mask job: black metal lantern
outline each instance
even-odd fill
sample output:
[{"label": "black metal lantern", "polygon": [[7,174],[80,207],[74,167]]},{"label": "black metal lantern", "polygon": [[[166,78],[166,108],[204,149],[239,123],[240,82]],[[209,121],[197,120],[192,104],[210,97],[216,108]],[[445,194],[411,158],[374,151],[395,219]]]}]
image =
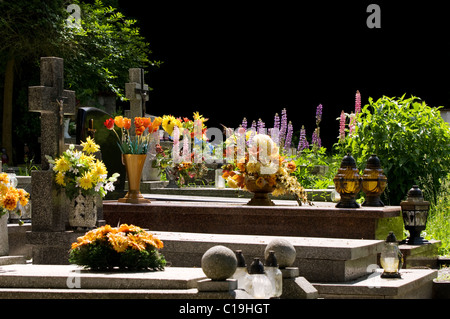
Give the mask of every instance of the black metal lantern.
[{"label": "black metal lantern", "polygon": [[421,231],[425,230],[427,221],[428,214],[430,206],[429,202],[424,200],[422,191],[420,189],[417,185],[414,185],[408,192],[406,201],[402,201],[400,204],[402,211],[403,218],[405,229],[410,232],[410,236],[407,240],[406,243],[410,245],[420,245],[430,243],[420,236]]},{"label": "black metal lantern", "polygon": [[340,200],[335,207],[340,208],[358,208],[360,207],[358,203],[356,203],[356,197],[361,189],[362,184],[362,180],[360,175],[359,175],[355,160],[349,153],[343,159],[336,175],[333,180],[334,182],[336,191],[340,194]]}]

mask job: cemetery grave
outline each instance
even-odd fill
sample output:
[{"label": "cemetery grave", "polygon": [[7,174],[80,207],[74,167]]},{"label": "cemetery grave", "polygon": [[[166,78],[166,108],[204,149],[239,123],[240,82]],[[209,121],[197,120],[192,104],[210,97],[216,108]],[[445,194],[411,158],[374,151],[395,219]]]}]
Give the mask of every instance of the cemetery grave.
[{"label": "cemetery grave", "polygon": [[[102,124],[110,115],[94,109],[80,109],[78,115],[77,144],[81,143],[91,131],[101,148],[101,156],[109,171],[121,173],[116,193],[101,202],[96,226],[128,224],[146,228],[165,244],[161,251],[170,265],[162,271],[93,271],[69,264],[69,249],[85,231],[68,227],[67,202],[54,180],[54,174],[48,162],[43,161],[42,170],[32,172],[31,181],[32,215],[30,225],[6,227],[14,238],[31,249],[25,256],[0,256],[0,298],[178,298],[185,299],[226,298],[238,299],[252,297],[247,291],[237,288],[237,281],[229,276],[220,280],[206,276],[202,260],[208,250],[217,246],[224,246],[232,251],[241,250],[249,264],[253,258],[264,258],[265,250],[274,242],[281,240],[295,258],[282,268],[284,289],[282,298],[301,298],[305,299],[326,298],[433,298],[434,280],[438,275],[437,265],[437,250],[441,241],[431,241],[424,245],[399,245],[404,257],[404,267],[400,269],[401,279],[382,279],[383,270],[379,267],[385,236],[380,239],[377,230],[384,219],[398,218],[403,214],[400,206],[337,208],[336,203],[314,200],[309,204],[300,205],[291,197],[273,198],[274,206],[248,206],[249,198],[239,197],[235,190],[203,188],[188,189],[184,188],[165,189],[159,180],[150,182],[144,176],[141,185],[142,196],[151,203],[139,204],[126,203],[117,201],[128,189],[120,153],[110,138],[114,136]],[[59,155],[69,147],[64,142],[63,123],[64,114],[73,114],[75,92],[64,90],[62,58],[41,58],[41,87],[30,87],[29,94],[30,111],[40,112],[42,124],[41,141],[42,158]],[[142,69],[130,69],[130,82],[125,85],[130,102],[130,117],[151,117],[142,111],[148,97]],[[15,241],[12,251],[20,251]],[[144,189],[153,183],[158,187]],[[17,231],[17,227],[23,227],[24,231]],[[93,126],[88,124],[93,117]]]}]

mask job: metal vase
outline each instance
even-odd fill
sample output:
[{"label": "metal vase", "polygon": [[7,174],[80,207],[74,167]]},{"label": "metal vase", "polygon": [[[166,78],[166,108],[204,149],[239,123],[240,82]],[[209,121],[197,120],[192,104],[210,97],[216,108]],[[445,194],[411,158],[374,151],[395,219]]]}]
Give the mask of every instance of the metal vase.
[{"label": "metal vase", "polygon": [[140,186],[142,170],[145,163],[146,158],[147,154],[122,154],[122,161],[126,168],[127,175],[128,179],[128,191],[126,195],[122,198],[118,200],[118,202],[125,203],[137,204],[141,204],[150,203],[150,200],[144,198],[140,191]]}]

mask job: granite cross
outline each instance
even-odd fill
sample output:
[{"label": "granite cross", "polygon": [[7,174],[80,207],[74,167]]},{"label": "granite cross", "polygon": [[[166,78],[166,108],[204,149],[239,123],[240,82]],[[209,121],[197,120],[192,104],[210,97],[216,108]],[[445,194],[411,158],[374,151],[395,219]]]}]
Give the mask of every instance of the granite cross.
[{"label": "granite cross", "polygon": [[41,57],[40,86],[33,86],[29,87],[29,112],[41,112],[41,157],[42,169],[49,169],[49,164],[44,155],[54,157],[61,154],[65,149],[64,136],[63,128],[64,115],[70,115],[75,114],[75,91],[64,90],[64,70],[63,59],[56,57]]},{"label": "granite cross", "polygon": [[149,93],[148,85],[144,84],[144,70],[140,68],[129,68],[129,75],[130,83],[125,83],[125,90],[126,96],[130,101],[130,107],[129,116],[132,120],[135,117],[144,117],[146,112],[145,107],[145,102],[149,100],[148,91]]}]

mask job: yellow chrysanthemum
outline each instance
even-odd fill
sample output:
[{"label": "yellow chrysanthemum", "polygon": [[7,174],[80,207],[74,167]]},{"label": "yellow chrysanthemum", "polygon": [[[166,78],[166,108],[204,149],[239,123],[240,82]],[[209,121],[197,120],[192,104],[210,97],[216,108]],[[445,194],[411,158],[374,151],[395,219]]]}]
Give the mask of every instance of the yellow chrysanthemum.
[{"label": "yellow chrysanthemum", "polygon": [[114,250],[119,253],[124,252],[128,247],[129,242],[127,237],[126,237],[124,233],[120,232],[116,233],[111,232],[107,234],[107,236],[108,240],[111,244]]},{"label": "yellow chrysanthemum", "polygon": [[94,162],[95,161],[95,157],[92,155],[81,154],[80,158],[79,159],[80,163],[84,164],[88,166],[91,166]]},{"label": "yellow chrysanthemum", "polygon": [[65,172],[69,170],[70,168],[70,163],[65,157],[61,157],[55,161],[55,165],[53,168],[54,171],[57,172]]},{"label": "yellow chrysanthemum", "polygon": [[89,137],[87,137],[86,141],[81,143],[81,144],[83,147],[83,151],[89,154],[91,154],[99,151],[100,150],[100,146],[97,144],[96,144],[94,140],[93,140]]},{"label": "yellow chrysanthemum", "polygon": [[7,173],[0,173],[0,183],[8,184],[9,183],[9,179]]},{"label": "yellow chrysanthemum", "polygon": [[92,188],[94,182],[93,177],[91,172],[87,172],[83,174],[83,176],[78,179],[79,186],[86,190]]},{"label": "yellow chrysanthemum", "polygon": [[9,188],[8,191],[2,198],[1,206],[2,206],[6,209],[11,211],[15,209],[19,200],[19,196],[17,190],[14,188]]},{"label": "yellow chrysanthemum", "polygon": [[55,178],[55,180],[57,184],[62,186],[66,186],[65,179],[65,174],[62,172],[58,172]]}]

